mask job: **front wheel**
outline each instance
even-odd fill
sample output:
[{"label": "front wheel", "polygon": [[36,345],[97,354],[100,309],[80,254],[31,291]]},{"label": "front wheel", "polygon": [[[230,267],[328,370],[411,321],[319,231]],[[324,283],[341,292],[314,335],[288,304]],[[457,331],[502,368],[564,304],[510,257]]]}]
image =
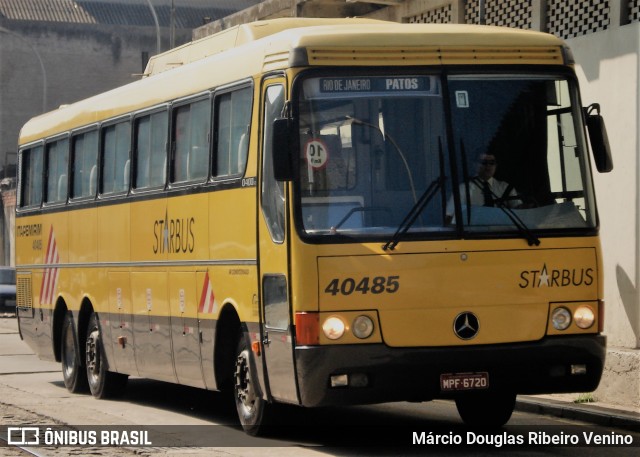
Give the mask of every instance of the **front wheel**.
[{"label": "front wheel", "polygon": [[481,393],[483,394],[467,395],[456,398],[456,406],[460,416],[464,423],[472,427],[485,428],[499,428],[508,422],[513,412],[515,405],[516,395],[509,393],[493,393],[493,394]]},{"label": "front wheel", "polygon": [[72,393],[77,393],[86,392],[87,388],[87,379],[79,348],[78,340],[71,312],[67,311],[63,323],[61,338],[61,354],[62,370],[64,383],[68,391]]},{"label": "front wheel", "polygon": [[241,425],[246,433],[253,436],[258,435],[263,424],[263,418],[267,403],[260,395],[254,370],[252,368],[250,359],[251,355],[244,336],[241,335],[237,346],[235,363],[234,378],[234,397],[237,410]]},{"label": "front wheel", "polygon": [[107,398],[121,395],[125,390],[128,377],[125,375],[109,371],[105,355],[99,323],[98,317],[96,313],[92,313],[87,328],[86,351],[86,371],[89,388],[93,396],[97,398]]}]

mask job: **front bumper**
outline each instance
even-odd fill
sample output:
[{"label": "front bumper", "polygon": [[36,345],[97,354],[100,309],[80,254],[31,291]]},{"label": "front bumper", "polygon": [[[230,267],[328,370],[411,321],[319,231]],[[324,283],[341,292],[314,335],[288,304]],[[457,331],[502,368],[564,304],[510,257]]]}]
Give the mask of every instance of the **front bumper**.
[{"label": "front bumper", "polygon": [[[299,347],[295,349],[299,388],[302,406],[311,406],[379,403],[395,401],[425,401],[437,398],[452,398],[456,393],[441,392],[439,375],[450,373],[489,372],[489,391],[522,394],[536,394],[570,392],[587,392],[595,390],[601,378],[606,352],[606,337],[602,335],[580,335],[576,336],[548,337],[536,342],[494,345],[438,348],[392,348],[383,344],[367,345],[348,345]],[[360,387],[331,387],[331,375],[366,376],[367,385]],[[585,365],[586,373],[572,374],[571,365]]]}]

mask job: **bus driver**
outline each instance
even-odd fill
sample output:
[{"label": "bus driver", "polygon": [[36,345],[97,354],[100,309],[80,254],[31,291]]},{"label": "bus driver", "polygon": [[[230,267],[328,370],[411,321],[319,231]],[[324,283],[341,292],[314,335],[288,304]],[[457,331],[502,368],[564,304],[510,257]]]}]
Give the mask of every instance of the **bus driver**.
[{"label": "bus driver", "polygon": [[[505,206],[511,208],[518,208],[522,203],[517,197],[517,192],[513,186],[503,181],[498,180],[494,177],[497,167],[497,162],[496,158],[493,154],[487,153],[480,155],[477,161],[477,174],[469,180],[468,187],[464,184],[460,184],[460,193],[463,205],[466,205],[467,195],[470,200],[471,205],[492,207],[497,206]],[[453,198],[451,197],[448,202],[447,207],[447,222],[453,222],[454,218],[454,211]]]}]

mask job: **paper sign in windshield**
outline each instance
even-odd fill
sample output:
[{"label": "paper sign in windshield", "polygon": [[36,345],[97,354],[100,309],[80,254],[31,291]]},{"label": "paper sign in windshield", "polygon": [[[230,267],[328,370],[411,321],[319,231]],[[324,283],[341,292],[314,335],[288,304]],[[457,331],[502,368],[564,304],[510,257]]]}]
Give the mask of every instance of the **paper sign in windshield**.
[{"label": "paper sign in windshield", "polygon": [[316,171],[324,168],[327,164],[329,157],[329,153],[328,149],[326,145],[322,140],[318,139],[310,139],[306,144],[306,158],[309,167]]}]

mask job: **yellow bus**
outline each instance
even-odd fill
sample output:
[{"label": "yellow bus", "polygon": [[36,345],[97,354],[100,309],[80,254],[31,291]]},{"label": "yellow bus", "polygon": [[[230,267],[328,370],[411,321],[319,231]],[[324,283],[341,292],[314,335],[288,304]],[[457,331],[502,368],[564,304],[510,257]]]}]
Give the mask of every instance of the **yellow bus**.
[{"label": "yellow bus", "polygon": [[400,24],[361,19],[280,19],[241,25],[152,58],[141,80],[34,118],[22,128],[19,143],[19,191],[16,224],[18,312],[21,336],[41,358],[60,361],[66,387],[73,393],[88,389],[98,398],[121,394],[130,375],[216,390],[232,390],[242,425],[249,434],[259,433],[272,403],[314,406],[454,399],[464,423],[500,426],[509,420],[518,394],[592,391],[600,381],[605,353],[602,265],[591,161],[604,173],[613,167],[598,105],[582,108],[571,53],[561,40],[543,33],[482,26]]}]

